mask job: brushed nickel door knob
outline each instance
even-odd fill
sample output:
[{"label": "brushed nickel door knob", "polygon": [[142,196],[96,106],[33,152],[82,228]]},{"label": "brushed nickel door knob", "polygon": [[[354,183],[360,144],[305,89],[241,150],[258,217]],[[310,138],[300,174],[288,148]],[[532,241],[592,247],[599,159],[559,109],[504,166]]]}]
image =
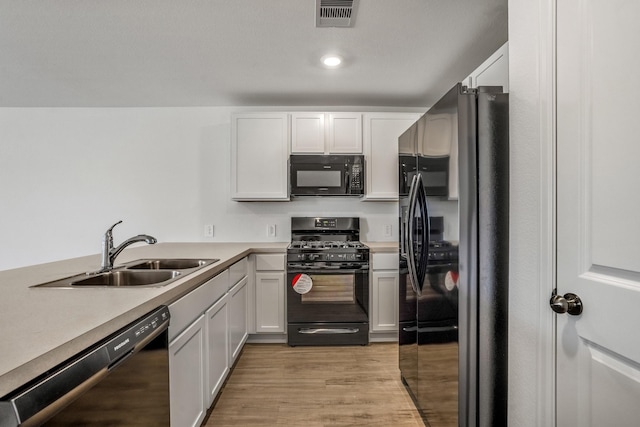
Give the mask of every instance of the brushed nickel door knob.
[{"label": "brushed nickel door knob", "polygon": [[567,293],[563,296],[556,294],[555,291],[550,300],[550,305],[553,311],[560,314],[567,313],[571,315],[580,315],[583,310],[583,305],[581,299],[575,294],[571,293]]}]

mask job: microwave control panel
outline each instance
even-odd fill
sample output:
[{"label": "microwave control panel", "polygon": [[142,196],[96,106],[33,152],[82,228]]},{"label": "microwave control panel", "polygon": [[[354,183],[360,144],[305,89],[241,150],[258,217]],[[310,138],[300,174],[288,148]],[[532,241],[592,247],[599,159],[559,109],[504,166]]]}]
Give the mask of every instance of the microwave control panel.
[{"label": "microwave control panel", "polygon": [[361,165],[359,164],[354,164],[352,167],[352,188],[358,189],[362,188],[361,177]]}]

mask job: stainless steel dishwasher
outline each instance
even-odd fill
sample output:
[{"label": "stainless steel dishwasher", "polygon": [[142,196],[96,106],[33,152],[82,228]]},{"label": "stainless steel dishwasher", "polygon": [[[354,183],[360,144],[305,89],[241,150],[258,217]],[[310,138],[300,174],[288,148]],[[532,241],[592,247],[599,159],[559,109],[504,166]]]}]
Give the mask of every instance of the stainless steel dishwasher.
[{"label": "stainless steel dishwasher", "polygon": [[0,427],[31,426],[170,426],[168,338],[169,312],[167,306],[162,306],[146,315],[11,394],[0,399]]}]

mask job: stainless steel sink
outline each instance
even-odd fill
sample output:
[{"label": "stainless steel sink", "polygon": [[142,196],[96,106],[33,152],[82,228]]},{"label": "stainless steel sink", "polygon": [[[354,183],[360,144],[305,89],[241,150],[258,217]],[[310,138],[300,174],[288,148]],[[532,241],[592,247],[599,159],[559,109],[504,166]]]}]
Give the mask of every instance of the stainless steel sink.
[{"label": "stainless steel sink", "polygon": [[130,270],[134,269],[137,270],[179,270],[199,268],[220,260],[216,259],[209,259],[205,260],[201,259],[155,259],[151,260],[137,261],[127,264],[126,268]]},{"label": "stainless steel sink", "polygon": [[42,284],[35,285],[32,287],[48,287],[65,288],[88,287],[154,287],[165,286],[182,277],[189,275],[206,266],[219,261],[219,259],[168,258],[170,259],[142,259],[130,262],[106,272],[85,273]]},{"label": "stainless steel sink", "polygon": [[87,276],[79,280],[71,280],[71,286],[106,286],[111,287],[134,286],[144,286],[153,285],[158,286],[171,281],[179,277],[182,273],[173,270],[151,271],[118,270],[114,271],[96,274]]}]

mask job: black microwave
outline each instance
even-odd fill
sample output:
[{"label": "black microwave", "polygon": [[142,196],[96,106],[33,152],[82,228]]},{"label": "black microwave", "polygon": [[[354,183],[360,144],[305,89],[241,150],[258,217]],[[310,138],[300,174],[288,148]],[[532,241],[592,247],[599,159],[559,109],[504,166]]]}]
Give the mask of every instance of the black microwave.
[{"label": "black microwave", "polygon": [[364,155],[291,155],[289,164],[290,170],[290,196],[364,196]]},{"label": "black microwave", "polygon": [[446,197],[449,193],[449,156],[434,157],[406,155],[399,155],[399,195],[404,196],[408,195],[413,177],[418,173],[422,174],[423,184],[427,196],[437,196]]}]

